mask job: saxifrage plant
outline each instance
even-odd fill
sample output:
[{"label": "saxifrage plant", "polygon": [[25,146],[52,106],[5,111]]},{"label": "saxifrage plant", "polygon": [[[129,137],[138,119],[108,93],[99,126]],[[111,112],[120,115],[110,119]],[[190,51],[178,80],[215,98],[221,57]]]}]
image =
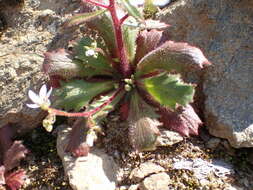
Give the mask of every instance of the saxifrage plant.
[{"label": "saxifrage plant", "polygon": [[83,1],[100,8],[95,11],[83,13],[75,16],[68,21],[66,27],[86,23],[86,27],[96,31],[96,36],[85,36],[74,46],[73,50],[69,51],[62,49],[46,53],[43,69],[50,77],[56,100],[54,104],[58,109],[52,108],[49,99],[50,93],[44,85],[41,89],[39,95],[29,90],[29,96],[34,103],[27,106],[34,108],[40,107],[44,110],[48,111],[49,115],[42,123],[50,132],[56,116],[79,117],[73,125],[73,129],[66,150],[71,152],[76,156],[86,155],[96,138],[97,132],[101,132],[100,124],[107,115],[114,110],[119,110],[122,120],[128,121],[130,142],[134,148],[141,151],[155,149],[156,140],[159,135],[159,125],[178,132],[183,136],[198,135],[198,128],[202,123],[190,104],[193,100],[195,88],[193,84],[188,84],[182,81],[180,74],[187,72],[201,69],[210,63],[199,49],[186,43],[168,41],[164,41],[162,29],[169,27],[166,24],[152,20],[145,20],[138,8],[131,5],[128,0],[121,0],[118,5],[115,0],[110,0],[108,6],[102,1],[85,0]]}]

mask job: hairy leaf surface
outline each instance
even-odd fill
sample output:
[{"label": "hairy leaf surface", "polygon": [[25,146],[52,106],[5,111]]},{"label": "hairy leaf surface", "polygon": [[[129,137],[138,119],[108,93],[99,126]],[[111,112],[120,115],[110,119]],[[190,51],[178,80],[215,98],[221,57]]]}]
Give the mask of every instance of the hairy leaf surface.
[{"label": "hairy leaf surface", "polygon": [[61,49],[54,51],[45,53],[45,59],[43,65],[43,71],[51,76],[59,76],[63,79],[70,79],[74,77],[85,77],[91,75],[91,72],[87,73],[86,72],[86,68],[84,64],[74,61],[72,56],[67,52],[63,49]]},{"label": "hairy leaf surface", "polygon": [[90,101],[96,96],[102,93],[110,90],[113,89],[113,82],[109,81],[110,82],[88,82],[81,80],[73,80],[69,82],[66,82],[68,83],[63,82],[62,87],[56,90],[56,95],[58,98],[56,102],[57,105],[66,109],[66,110],[70,110],[75,109],[73,110],[78,111],[85,106],[87,106]]},{"label": "hairy leaf surface", "polygon": [[87,13],[83,13],[75,15],[68,20],[65,25],[65,27],[69,27],[83,23],[95,18],[100,15],[104,13],[105,13],[106,10],[102,9],[104,10],[99,10],[92,12]]},{"label": "hairy leaf surface", "polygon": [[85,139],[86,137],[85,132],[87,132],[87,128],[86,123],[87,125],[87,120],[84,118],[77,118],[72,127],[72,130],[69,137],[69,141],[65,150],[66,151],[72,153],[73,156],[78,157],[83,156],[87,156],[89,152],[89,146],[86,144]]},{"label": "hairy leaf surface", "polygon": [[180,43],[171,41],[167,41],[161,46],[149,53],[144,57],[142,58],[138,64],[136,76],[140,76],[160,69],[168,71],[175,71],[180,73],[186,69],[199,69],[203,68],[204,65],[208,65],[210,64],[200,49],[190,45],[186,43]]},{"label": "hairy leaf surface", "polygon": [[186,105],[192,101],[193,101],[194,92],[194,88],[192,85],[186,84],[179,79],[181,78],[177,75],[161,74],[160,75],[150,78],[143,79],[143,84],[145,89],[153,98],[155,100],[165,107],[168,107],[172,109],[175,109],[177,104],[185,106]]},{"label": "hairy leaf surface", "polygon": [[137,48],[135,61],[136,65],[140,60],[143,57],[148,53],[156,48],[157,48],[158,45],[162,37],[162,31],[153,30],[149,31],[145,30],[143,31],[141,31],[138,37],[137,42]]},{"label": "hairy leaf surface", "polygon": [[172,112],[171,110],[164,108],[162,108],[157,112],[162,116],[160,120],[165,125],[163,126],[169,129],[177,132],[184,136],[194,135],[198,135],[198,129],[202,122],[198,116],[195,112],[191,105],[186,105],[188,106],[178,108],[175,112]]},{"label": "hairy leaf surface", "polygon": [[132,28],[127,26],[123,26],[123,34],[124,40],[126,47],[128,59],[131,64],[134,61],[136,52],[136,40],[139,33],[139,29],[137,28]]},{"label": "hairy leaf surface", "polygon": [[146,151],[153,150],[156,148],[156,140],[160,133],[159,134],[159,129],[156,127],[161,124],[160,123],[156,118],[157,116],[150,106],[149,106],[143,101],[141,99],[137,93],[135,92],[131,92],[133,93],[131,97],[130,108],[128,120],[129,126],[129,135],[130,141],[133,147],[138,150],[142,151]]}]

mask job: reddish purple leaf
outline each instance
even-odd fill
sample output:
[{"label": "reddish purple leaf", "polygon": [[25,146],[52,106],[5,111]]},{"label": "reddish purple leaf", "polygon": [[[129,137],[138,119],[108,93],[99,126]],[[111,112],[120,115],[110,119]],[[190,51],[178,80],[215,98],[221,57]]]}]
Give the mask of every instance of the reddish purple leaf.
[{"label": "reddish purple leaf", "polygon": [[24,183],[26,178],[27,178],[26,174],[24,170],[19,170],[17,171],[16,171],[7,175],[6,178],[6,183],[8,187],[12,190],[17,190],[21,188],[21,187]]},{"label": "reddish purple leaf", "polygon": [[2,184],[3,186],[6,182],[5,181],[4,173],[5,175],[5,167],[4,166],[0,166],[0,188]]},{"label": "reddish purple leaf", "polygon": [[137,48],[136,53],[135,62],[138,63],[142,57],[143,57],[148,53],[156,48],[157,48],[162,37],[162,31],[154,30],[149,31],[145,30],[141,32],[140,33],[137,39]]},{"label": "reddish purple leaf", "polygon": [[160,133],[158,127],[161,123],[156,119],[156,115],[150,106],[145,103],[139,96],[136,92],[133,92],[131,99],[129,114],[128,120],[129,126],[129,138],[132,145],[134,149],[141,151],[145,151],[154,150],[156,147],[156,140]]},{"label": "reddish purple leaf", "polygon": [[74,77],[79,76],[80,72],[82,71],[78,64],[74,63],[71,58],[72,58],[70,54],[63,49],[58,49],[58,50],[50,52],[47,52],[44,54],[45,58],[43,65],[43,71],[49,75],[49,76],[56,75],[61,77],[65,79],[69,79]]},{"label": "reddish purple leaf", "polygon": [[202,126],[202,122],[192,107],[193,106],[187,105],[186,107],[182,107],[178,108],[175,112],[173,112],[165,108],[161,108],[159,112],[160,115],[161,113],[161,117],[160,121],[163,122],[164,126],[165,127],[169,129],[177,132],[184,136],[194,135],[198,135],[198,129],[201,124]]},{"label": "reddish purple leaf", "polygon": [[72,130],[69,136],[69,141],[65,151],[70,152],[76,157],[87,156],[89,151],[89,147],[85,142],[86,134],[85,136],[86,126],[86,122],[84,118],[78,118],[75,122],[72,128]]},{"label": "reddish purple leaf", "polygon": [[8,171],[18,166],[21,159],[23,159],[28,152],[28,151],[24,146],[21,141],[14,141],[14,142],[8,151],[5,153],[4,158],[4,165],[6,169],[6,171]]},{"label": "reddish purple leaf", "polygon": [[165,42],[165,43],[149,53],[140,60],[137,66],[137,71],[136,75],[141,76],[148,73],[153,72],[156,70],[165,70],[171,72],[179,72],[179,73],[185,70],[194,70],[203,68],[205,65],[209,65],[211,64],[203,54],[201,50],[199,48],[192,46],[187,43],[176,42],[170,41]]}]

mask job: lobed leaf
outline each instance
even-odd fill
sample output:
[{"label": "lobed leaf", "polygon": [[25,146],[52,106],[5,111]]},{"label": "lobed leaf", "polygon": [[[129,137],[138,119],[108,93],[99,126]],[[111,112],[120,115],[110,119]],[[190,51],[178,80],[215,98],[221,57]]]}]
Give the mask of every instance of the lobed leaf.
[{"label": "lobed leaf", "polygon": [[195,91],[193,86],[185,83],[181,81],[179,76],[177,75],[161,74],[160,75],[149,78],[144,79],[142,80],[144,88],[152,97],[155,101],[159,102],[162,106],[168,107],[172,109],[175,109],[178,104],[184,106],[188,104],[189,102],[193,101],[194,91]]},{"label": "lobed leaf", "polygon": [[[101,49],[104,47],[101,47],[102,45],[93,40],[89,37],[86,36],[81,39],[77,46],[74,47],[74,50],[75,58],[79,60],[79,63],[81,60],[82,65],[88,66],[89,68],[93,68],[95,71],[100,72],[100,75],[110,75],[113,73],[113,69],[109,60],[106,56],[104,51]],[[86,53],[90,50],[93,51],[94,55],[90,55]],[[98,47],[91,47],[94,46],[94,43],[96,43]]]},{"label": "lobed leaf", "polygon": [[144,102],[141,99],[137,93],[138,92],[131,92],[133,93],[131,97],[130,107],[128,120],[129,126],[129,135],[130,141],[133,147],[138,150],[142,151],[146,151],[153,150],[156,148],[156,142],[157,138],[159,135],[159,129],[156,127],[161,124],[160,123],[156,118],[157,116],[150,106],[149,106]]},{"label": "lobed leaf", "polygon": [[186,105],[188,106],[178,108],[175,112],[173,112],[170,110],[165,108],[161,108],[158,112],[161,116],[160,121],[163,122],[164,126],[165,127],[169,129],[177,132],[184,136],[194,135],[198,135],[198,129],[201,124],[202,126],[202,122],[198,116],[195,112],[191,105]]},{"label": "lobed leaf", "polygon": [[123,25],[123,35],[126,48],[127,52],[127,56],[130,63],[132,63],[133,62],[135,58],[137,44],[136,46],[136,40],[138,36],[139,32],[139,29],[137,28],[132,28],[125,25],[124,27]]},{"label": "lobed leaf", "polygon": [[144,19],[142,15],[137,8],[130,3],[129,0],[121,0],[122,3],[124,7],[128,13],[128,14],[132,16],[139,21],[143,21]]},{"label": "lobed leaf", "polygon": [[95,18],[100,15],[106,12],[108,10],[104,9],[100,9],[102,10],[93,11],[95,12],[83,13],[75,15],[68,20],[65,24],[65,27],[69,27],[83,23]]},{"label": "lobed leaf", "polygon": [[136,54],[135,63],[138,63],[142,57],[143,57],[148,53],[158,47],[159,44],[161,40],[163,31],[153,30],[150,31],[144,30],[142,31],[141,31],[137,39],[137,49]]},{"label": "lobed leaf", "polygon": [[137,71],[136,76],[138,77],[144,74],[146,74],[152,72],[156,70],[163,70],[171,72],[172,71],[181,72],[187,69],[200,69],[204,67],[205,65],[209,65],[210,64],[200,49],[189,45],[190,44],[184,43],[179,43],[171,41],[168,41],[156,49],[149,53],[139,61],[137,68]]},{"label": "lobed leaf", "polygon": [[4,164],[6,171],[8,171],[18,166],[21,159],[23,159],[28,152],[28,151],[22,143],[21,141],[14,141],[14,142],[8,151],[5,153],[4,158]]},{"label": "lobed leaf", "polygon": [[57,105],[67,110],[71,110],[74,109],[75,111],[79,111],[81,109],[85,106],[87,106],[90,101],[96,96],[102,93],[113,89],[114,88],[113,83],[112,81],[100,82],[87,82],[83,80],[73,80],[69,82],[63,82],[61,88],[57,89],[55,94],[59,98],[56,102]]}]

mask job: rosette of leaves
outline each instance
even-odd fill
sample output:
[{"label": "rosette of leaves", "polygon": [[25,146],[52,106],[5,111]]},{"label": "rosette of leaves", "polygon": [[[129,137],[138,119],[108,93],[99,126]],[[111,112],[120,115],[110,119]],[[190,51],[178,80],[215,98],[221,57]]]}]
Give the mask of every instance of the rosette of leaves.
[{"label": "rosette of leaves", "polygon": [[[144,21],[142,14],[137,8],[132,6],[127,0],[122,0],[122,8],[126,13],[125,18],[134,19],[138,25],[129,25],[127,21],[120,23],[123,41],[123,45],[119,45],[121,40],[115,25],[115,22],[106,9],[98,10],[94,12],[79,14],[68,21],[67,26],[71,26],[85,23],[88,28],[94,30],[98,37],[84,36],[70,52],[62,49],[45,54],[44,70],[48,73],[51,79],[51,83],[56,87],[55,93],[57,106],[68,111],[91,111],[95,109],[94,113],[85,119],[79,120],[75,123],[72,137],[67,149],[78,154],[75,155],[85,155],[88,151],[88,146],[81,140],[86,136],[82,132],[81,128],[96,126],[113,110],[119,110],[122,118],[128,122],[129,126],[129,133],[130,141],[133,147],[138,150],[151,150],[155,149],[156,139],[159,134],[159,125],[175,131],[184,136],[194,135],[198,135],[198,128],[202,123],[190,104],[193,100],[195,89],[194,85],[185,83],[181,78],[180,74],[190,71],[199,70],[205,66],[210,64],[200,49],[186,43],[170,41],[164,41],[162,29],[167,25],[158,21]],[[126,60],[123,64],[120,60],[125,60],[120,56],[125,56]],[[125,73],[124,67],[129,69]]]}]

